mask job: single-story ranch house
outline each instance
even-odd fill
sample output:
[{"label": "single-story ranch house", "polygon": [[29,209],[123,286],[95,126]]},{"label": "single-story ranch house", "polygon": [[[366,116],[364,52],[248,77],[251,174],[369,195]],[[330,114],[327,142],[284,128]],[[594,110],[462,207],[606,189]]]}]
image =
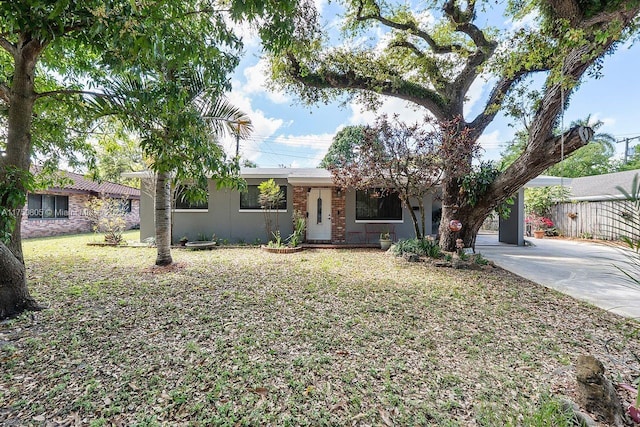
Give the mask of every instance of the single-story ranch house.
[{"label": "single-story ranch house", "polygon": [[[394,239],[414,237],[413,223],[406,208],[402,207],[397,194],[381,194],[375,191],[366,192],[339,188],[334,185],[331,174],[328,170],[317,168],[243,168],[240,175],[247,181],[247,191],[242,193],[236,190],[216,189],[215,182],[210,180],[208,204],[194,205],[178,201],[172,217],[173,226],[172,237],[174,242],[185,236],[190,240],[198,240],[205,236],[209,240],[212,235],[233,242],[265,242],[269,240],[266,233],[264,211],[260,206],[258,184],[272,178],[282,188],[285,198],[278,210],[278,222],[281,235],[285,238],[291,234],[293,229],[292,218],[294,211],[300,211],[307,219],[306,241],[326,243],[354,243],[377,242],[381,232],[389,232]],[[154,236],[153,179],[142,179],[141,218],[141,240]],[[427,230],[436,233],[440,204],[431,193],[424,200]]]},{"label": "single-story ranch house", "polygon": [[[396,194],[380,193],[374,189],[363,191],[336,187],[329,170],[318,168],[242,168],[241,175],[249,185],[247,191],[242,193],[236,190],[216,189],[215,182],[210,181],[208,187],[208,202],[200,205],[177,200],[172,217],[172,238],[175,243],[183,237],[193,240],[211,239],[212,235],[230,242],[265,242],[271,239],[266,233],[264,211],[260,208],[258,186],[261,182],[272,179],[282,188],[285,198],[278,212],[278,221],[281,234],[285,239],[293,230],[292,217],[294,211],[298,211],[307,218],[306,241],[322,243],[376,243],[381,232],[389,232],[393,240],[415,237],[413,223],[407,208],[402,206]],[[155,236],[154,217],[153,176],[150,172],[126,173],[126,176],[142,178],[141,216],[140,231],[142,240]],[[500,221],[500,242],[524,245],[524,216],[523,195],[522,190],[517,194],[510,219]],[[441,204],[436,190],[424,198],[426,228],[432,235],[437,233],[441,211]],[[530,182],[527,186],[555,185],[559,182],[558,178],[541,176]]]},{"label": "single-story ranch house", "polygon": [[86,204],[91,198],[106,197],[121,199],[126,213],[125,219],[128,229],[138,226],[140,222],[140,189],[105,181],[100,183],[90,180],[79,174],[64,171],[60,171],[60,177],[70,181],[59,187],[54,187],[28,194],[27,203],[23,210],[21,225],[21,233],[23,238],[39,237],[88,232],[92,231],[92,224],[86,213]]}]

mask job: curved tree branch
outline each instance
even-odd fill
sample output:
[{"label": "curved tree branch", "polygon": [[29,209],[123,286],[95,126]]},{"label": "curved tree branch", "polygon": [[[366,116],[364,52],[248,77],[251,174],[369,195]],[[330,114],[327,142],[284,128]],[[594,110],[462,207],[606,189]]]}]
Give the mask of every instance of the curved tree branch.
[{"label": "curved tree branch", "polygon": [[303,71],[299,62],[293,55],[288,54],[289,68],[288,72],[291,78],[305,85],[320,89],[339,89],[373,91],[380,94],[390,96],[412,102],[429,110],[440,120],[448,119],[448,103],[439,93],[398,77],[395,81],[380,81],[370,77],[357,75],[354,71],[341,72],[315,72]]},{"label": "curved tree branch", "polygon": [[425,41],[433,51],[435,53],[439,54],[450,53],[456,51],[467,51],[462,45],[458,44],[441,45],[437,43],[429,33],[420,29],[414,22],[407,22],[403,23],[394,21],[390,19],[386,18],[381,15],[379,6],[376,5],[376,13],[374,14],[362,15],[363,11],[363,4],[361,1],[356,16],[356,21],[361,21],[374,20],[390,28],[409,32]]},{"label": "curved tree branch", "polygon": [[[593,134],[593,129],[579,126],[571,129],[560,136],[553,135],[553,129],[558,115],[562,114],[563,100],[568,99],[572,92],[573,88],[566,89],[567,79],[574,82],[578,82],[597,56],[601,56],[608,51],[617,42],[612,37],[603,44],[586,44],[573,49],[564,56],[562,70],[563,79],[560,80],[551,76],[547,79],[545,95],[535,115],[530,127],[528,143],[522,155],[504,172],[498,177],[492,186],[490,197],[497,199],[500,194],[513,194],[524,184],[560,160],[561,155],[565,156],[586,145]],[[624,14],[623,28],[627,26],[640,12],[640,6],[636,6]],[[498,203],[505,199],[501,198]]]},{"label": "curved tree branch", "polygon": [[391,48],[397,47],[401,48],[405,48],[411,51],[419,58],[423,60],[428,62],[429,77],[430,77],[435,87],[445,87],[451,83],[445,79],[437,65],[433,59],[429,57],[426,53],[421,50],[414,44],[408,41],[395,41],[388,46]]},{"label": "curved tree branch", "polygon": [[474,135],[479,136],[483,133],[486,128],[493,120],[499,111],[502,105],[504,98],[514,85],[518,82],[526,75],[537,72],[546,71],[542,69],[534,69],[530,70],[526,69],[522,69],[513,74],[515,75],[506,76],[499,80],[493,88],[483,110],[469,125]]},{"label": "curved tree branch", "polygon": [[7,51],[9,53],[13,56],[17,55],[16,54],[16,46],[8,40],[3,36],[0,36],[0,47]]},{"label": "curved tree branch", "polygon": [[585,20],[579,27],[586,28],[590,28],[604,24],[608,24],[615,21],[623,22],[624,23],[632,21],[638,14],[638,7],[634,7],[627,10],[618,10],[611,12],[602,12],[589,19]]},{"label": "curved tree branch", "polygon": [[592,129],[587,127],[577,126],[565,132],[561,135],[553,136],[544,140],[540,145],[545,148],[538,150],[527,150],[510,166],[500,175],[492,185],[489,191],[489,199],[497,199],[499,195],[508,194],[506,195],[514,194],[527,182],[536,177],[550,167],[559,162],[562,155],[567,156],[587,144],[594,133]]},{"label": "curved tree branch", "polygon": [[493,41],[488,40],[483,32],[476,26],[470,23],[466,23],[455,26],[457,30],[469,36],[477,47],[482,50],[488,50],[493,51],[497,47],[497,43]]}]

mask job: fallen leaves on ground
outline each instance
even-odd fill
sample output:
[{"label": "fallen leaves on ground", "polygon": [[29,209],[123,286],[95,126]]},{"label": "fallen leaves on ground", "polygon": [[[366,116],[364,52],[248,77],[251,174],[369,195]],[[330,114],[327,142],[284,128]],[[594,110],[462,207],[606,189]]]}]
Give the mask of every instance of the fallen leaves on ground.
[{"label": "fallen leaves on ground", "polygon": [[489,271],[460,271],[404,262],[381,252],[369,250],[310,250],[288,255],[268,254],[252,248],[205,251],[173,251],[177,268],[154,269],[155,250],[146,248],[100,248],[84,246],[80,237],[27,241],[25,251],[32,295],[51,308],[0,324],[0,425],[450,425],[527,425],[527,415],[536,413],[545,395],[573,395],[573,363],[579,354],[590,353],[602,360],[614,380],[631,383],[639,374],[638,324],[549,290],[496,268]]}]

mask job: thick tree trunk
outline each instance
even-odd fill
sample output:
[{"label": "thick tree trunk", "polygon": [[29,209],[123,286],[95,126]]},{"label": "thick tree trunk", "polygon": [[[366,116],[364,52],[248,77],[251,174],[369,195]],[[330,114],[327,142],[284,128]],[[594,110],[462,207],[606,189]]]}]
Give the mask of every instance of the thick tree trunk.
[{"label": "thick tree trunk", "polygon": [[[484,194],[480,196],[474,207],[468,206],[465,201],[465,195],[458,184],[458,177],[463,175],[459,170],[451,169],[445,171],[443,186],[443,215],[440,230],[440,247],[444,250],[451,251],[455,250],[455,239],[461,238],[465,247],[475,247],[475,238],[482,223],[490,212],[518,191],[521,187],[553,165],[561,161],[562,155],[566,156],[586,145],[593,135],[593,129],[582,127],[574,127],[560,136],[554,136],[553,131],[558,115],[562,113],[562,98],[568,99],[571,91],[564,93],[561,84],[549,79],[541,107],[536,113],[531,126],[528,143],[522,155],[498,177]],[[578,82],[591,62],[585,59],[590,52],[588,45],[571,51],[564,59],[564,75]],[[453,218],[462,222],[464,228],[456,233],[449,232],[449,223]]]},{"label": "thick tree trunk", "polygon": [[[453,252],[456,248],[456,239],[461,238],[465,247],[471,247],[475,249],[476,236],[485,218],[496,208],[513,195],[528,182],[536,177],[546,169],[559,161],[561,146],[560,141],[564,138],[564,148],[565,154],[571,153],[586,144],[593,134],[591,128],[577,127],[566,132],[563,138],[556,136],[550,138],[543,145],[547,149],[527,150],[518,160],[497,178],[484,195],[482,195],[474,206],[469,206],[465,201],[464,193],[460,188],[455,177],[444,180],[443,187],[442,219],[439,230],[440,238],[440,247],[444,250]],[[459,220],[463,227],[459,232],[450,232],[449,227],[450,220]]]},{"label": "thick tree trunk", "polygon": [[[449,204],[443,199],[442,217],[439,229],[440,241],[440,246],[443,250],[452,252],[456,250],[456,239],[462,239],[463,247],[469,247],[475,250],[476,236],[482,224],[493,208],[489,208],[486,206],[479,206],[458,208],[452,201],[455,201],[455,197],[449,197]],[[457,220],[461,222],[462,226],[461,230],[456,232],[450,230],[449,225],[452,220]]]},{"label": "thick tree trunk", "polygon": [[171,182],[169,174],[165,172],[158,172],[156,177],[155,200],[155,228],[156,236],[157,256],[155,264],[159,266],[164,266],[172,264],[171,247],[171,230],[170,226],[171,222]]},{"label": "thick tree trunk", "polygon": [[34,88],[34,73],[36,62],[44,46],[27,35],[22,35],[11,52],[15,65],[13,77],[8,95],[9,107],[7,122],[7,141],[5,157],[0,158],[0,185],[11,185],[9,192],[20,197],[5,198],[0,200],[1,206],[15,214],[16,222],[10,240],[7,244],[0,243],[0,319],[17,314],[25,310],[36,310],[41,308],[30,296],[27,285],[21,241],[21,232],[20,227],[22,203],[26,198],[27,189],[23,181],[14,177],[12,182],[8,182],[6,175],[10,168],[27,175],[30,166],[31,144],[31,124],[36,95]]},{"label": "thick tree trunk", "polygon": [[25,310],[38,310],[42,309],[30,295],[27,286],[25,265],[12,253],[6,245],[0,243],[0,277],[2,278],[0,282],[0,319],[16,315]]}]

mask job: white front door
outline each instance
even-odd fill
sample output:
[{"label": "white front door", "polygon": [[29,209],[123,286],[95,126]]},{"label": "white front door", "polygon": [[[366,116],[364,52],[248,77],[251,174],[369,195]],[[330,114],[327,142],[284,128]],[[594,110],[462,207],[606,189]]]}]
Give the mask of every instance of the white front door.
[{"label": "white front door", "polygon": [[331,188],[312,188],[308,195],[307,204],[308,202],[307,211],[309,215],[307,219],[307,240],[331,240]]}]

